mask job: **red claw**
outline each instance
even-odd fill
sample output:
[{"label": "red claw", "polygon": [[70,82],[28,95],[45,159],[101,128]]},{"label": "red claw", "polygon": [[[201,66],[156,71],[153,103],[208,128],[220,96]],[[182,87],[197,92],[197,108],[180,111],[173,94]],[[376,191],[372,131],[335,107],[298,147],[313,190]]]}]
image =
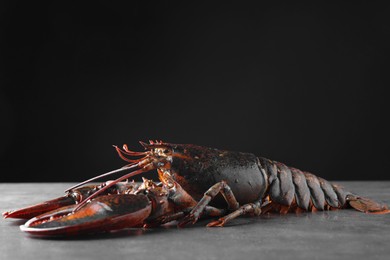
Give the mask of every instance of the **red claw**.
[{"label": "red claw", "polygon": [[33,217],[44,213],[50,211],[66,206],[70,205],[75,204],[75,202],[74,198],[68,196],[65,196],[58,198],[41,203],[31,206],[23,208],[17,210],[9,211],[2,213],[3,217],[8,218],[29,219]]},{"label": "red claw", "polygon": [[[30,206],[16,210],[4,212],[2,214],[4,218],[9,218],[30,219],[41,214],[61,208],[65,206],[74,205],[82,201],[89,196],[100,189],[108,185],[111,185],[111,182],[107,182],[100,185],[93,185],[83,186],[76,189],[69,189],[66,195],[31,206]],[[101,194],[104,195],[111,193],[123,193],[127,190],[128,191],[134,189],[140,185],[140,183],[118,183],[111,189],[113,190],[107,189]]]},{"label": "red claw", "polygon": [[144,195],[123,194],[121,195],[107,195],[95,198],[78,210],[74,212],[74,210],[77,205],[73,205],[61,208],[38,216],[30,220],[19,228],[23,231],[34,235],[51,236],[60,236],[101,232],[139,226],[143,223],[146,218],[150,216],[152,209],[151,201]]}]

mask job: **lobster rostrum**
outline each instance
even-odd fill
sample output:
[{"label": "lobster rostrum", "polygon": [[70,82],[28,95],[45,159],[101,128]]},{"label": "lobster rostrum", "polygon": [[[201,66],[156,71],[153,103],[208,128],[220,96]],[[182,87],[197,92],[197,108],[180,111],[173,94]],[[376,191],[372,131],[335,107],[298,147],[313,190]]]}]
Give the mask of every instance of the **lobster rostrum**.
[{"label": "lobster rostrum", "polygon": [[[91,178],[68,189],[63,197],[22,209],[3,213],[4,218],[33,218],[20,228],[23,231],[39,235],[66,235],[107,231],[140,226],[153,227],[177,220],[179,226],[196,223],[200,217],[220,217],[216,220],[211,222],[207,226],[223,226],[228,222],[241,215],[257,215],[273,212],[282,213],[353,208],[361,212],[383,214],[390,212],[387,206],[367,198],[361,197],[310,173],[248,153],[227,151],[188,144],[171,144],[160,141],[149,141],[149,143],[140,142],[146,151],[140,152],[130,151],[125,144],[122,149],[114,146],[120,157],[130,164],[119,169]],[[135,176],[156,169],[161,184],[145,179],[142,184],[124,181]],[[98,185],[82,186],[82,185],[113,174],[131,171],[116,179]]]}]

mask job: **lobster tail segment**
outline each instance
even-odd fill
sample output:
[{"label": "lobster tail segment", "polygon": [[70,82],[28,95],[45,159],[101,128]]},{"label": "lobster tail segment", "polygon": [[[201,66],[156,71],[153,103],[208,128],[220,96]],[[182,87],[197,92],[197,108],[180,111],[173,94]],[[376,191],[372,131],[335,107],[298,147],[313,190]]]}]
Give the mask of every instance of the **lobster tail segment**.
[{"label": "lobster tail segment", "polygon": [[352,194],[348,194],[346,198],[347,203],[353,208],[357,210],[365,213],[380,214],[386,214],[390,213],[390,211],[387,205],[383,204],[381,204],[370,199],[358,196]]}]

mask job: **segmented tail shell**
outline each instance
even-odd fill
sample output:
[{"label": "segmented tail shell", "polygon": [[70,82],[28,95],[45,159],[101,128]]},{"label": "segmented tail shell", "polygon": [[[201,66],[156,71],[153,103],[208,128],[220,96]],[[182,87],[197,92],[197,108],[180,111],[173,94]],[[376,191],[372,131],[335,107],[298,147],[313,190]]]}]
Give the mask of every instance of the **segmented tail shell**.
[{"label": "segmented tail shell", "polygon": [[302,170],[287,166],[282,163],[271,161],[271,160],[259,157],[261,168],[268,177],[269,184],[268,193],[269,199],[274,203],[294,208],[298,207],[304,210],[314,210],[313,207],[318,210],[322,210],[334,208],[342,208],[346,206],[346,197],[352,193],[347,192],[340,186],[331,183],[310,173],[301,171]]}]

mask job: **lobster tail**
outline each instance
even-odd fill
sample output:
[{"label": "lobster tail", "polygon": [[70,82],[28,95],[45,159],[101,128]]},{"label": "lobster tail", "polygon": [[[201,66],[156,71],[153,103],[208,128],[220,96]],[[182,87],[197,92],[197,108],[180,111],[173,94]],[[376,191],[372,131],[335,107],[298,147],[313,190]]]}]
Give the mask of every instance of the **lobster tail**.
[{"label": "lobster tail", "polygon": [[382,214],[386,214],[390,213],[390,210],[389,210],[387,205],[379,203],[367,198],[361,197],[352,194],[348,194],[346,198],[348,204],[353,208],[357,210],[365,213]]},{"label": "lobster tail", "polygon": [[346,191],[340,186],[329,182],[308,172],[304,172],[298,169],[284,165],[284,164],[259,157],[260,169],[268,176],[269,189],[268,187],[268,198],[271,202],[267,209],[272,209],[282,212],[303,210],[310,211],[321,210],[338,209],[350,207],[362,212],[369,213],[385,214],[390,212],[387,205],[381,204],[369,199],[358,196]]}]

